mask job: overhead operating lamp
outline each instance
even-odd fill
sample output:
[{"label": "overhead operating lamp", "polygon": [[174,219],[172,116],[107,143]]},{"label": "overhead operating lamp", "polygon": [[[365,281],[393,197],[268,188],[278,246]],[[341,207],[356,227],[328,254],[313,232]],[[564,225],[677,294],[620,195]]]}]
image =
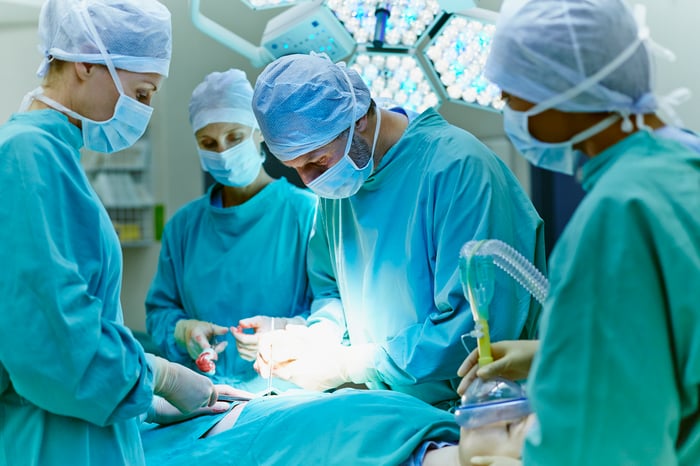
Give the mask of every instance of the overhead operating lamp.
[{"label": "overhead operating lamp", "polygon": [[325,2],[350,33],[358,44],[362,45],[366,44],[371,45],[375,37],[375,30],[378,18],[377,11],[381,15],[386,9],[392,13],[386,22],[386,28],[383,41],[385,46],[407,48],[414,47],[422,36],[442,13],[438,0],[329,0]]},{"label": "overhead operating lamp", "polygon": [[337,61],[349,56],[355,47],[355,43],[349,33],[338,21],[331,10],[323,5],[321,1],[305,2],[287,9],[267,23],[259,46],[244,39],[201,13],[200,8],[200,0],[190,0],[191,21],[200,31],[247,58],[253,66],[261,67],[279,57],[294,53],[325,52],[332,60]]},{"label": "overhead operating lamp", "polygon": [[450,101],[500,112],[504,105],[499,88],[485,78],[483,74],[483,69],[489,53],[498,14],[492,11],[475,8],[463,14],[452,14],[425,49],[424,52]]},{"label": "overhead operating lamp", "polygon": [[430,107],[436,108],[440,104],[440,100],[425,72],[415,56],[411,53],[381,52],[363,50],[357,52],[349,64],[352,68],[358,72],[370,89],[372,95],[380,107],[386,107],[396,105],[410,110],[421,112]]}]

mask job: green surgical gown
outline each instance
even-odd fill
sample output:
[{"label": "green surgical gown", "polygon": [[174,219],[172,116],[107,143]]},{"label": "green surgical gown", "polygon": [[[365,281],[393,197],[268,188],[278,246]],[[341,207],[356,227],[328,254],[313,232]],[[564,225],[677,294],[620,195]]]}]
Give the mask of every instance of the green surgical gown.
[{"label": "green surgical gown", "polygon": [[455,423],[453,415],[433,407],[413,397],[398,392],[355,390],[342,390],[332,393],[305,392],[273,397],[258,398],[248,403],[231,429],[207,438],[199,438],[204,432],[198,418],[177,425],[157,427],[146,425],[142,435],[147,464],[154,466],[188,466],[194,464],[226,466],[274,466],[304,465],[333,466],[388,466],[403,464],[423,442],[431,440],[457,443],[459,439],[459,426]]},{"label": "green surgical gown", "polygon": [[[386,154],[357,194],[347,199],[320,199],[315,232],[311,238],[309,258],[311,282],[314,298],[310,323],[333,322],[347,337],[350,344],[372,344],[376,348],[372,365],[378,375],[367,384],[372,388],[388,388],[412,394],[432,404],[456,400],[457,370],[467,354],[459,337],[473,329],[473,318],[459,282],[458,266],[460,249],[468,241],[478,239],[498,239],[512,246],[545,273],[542,221],[515,177],[496,155],[469,133],[448,123],[436,111],[428,110],[411,121],[402,136]],[[502,271],[496,270],[495,294],[489,310],[491,338],[495,340],[535,337],[540,308],[527,292]]]},{"label": "green surgical gown", "polygon": [[138,416],[149,408],[153,394],[153,375],[140,345],[124,325],[119,297],[122,277],[122,261],[120,245],[112,223],[81,168],[78,155],[82,142],[80,130],[54,109],[14,114],[0,129],[0,184],[4,198],[0,206],[0,396],[0,464],[45,466],[140,465],[144,462],[138,429]]},{"label": "green surgical gown", "polygon": [[700,464],[700,304],[700,155],[682,145],[641,131],[612,146],[583,165],[583,186],[587,193],[556,246],[550,261],[551,285],[541,324],[541,354],[536,358],[529,387],[531,400],[539,422],[529,433],[524,452],[525,465],[679,465],[694,466]]},{"label": "green surgical gown", "polygon": [[[176,213],[165,227],[158,267],[146,300],[147,329],[153,340],[168,359],[181,363],[196,370],[196,366],[185,350],[174,342],[174,330],[177,320],[196,319],[224,326],[237,326],[240,319],[261,314],[278,317],[289,317],[308,314],[311,299],[306,268],[306,258],[309,238],[318,199],[311,192],[297,188],[282,178],[274,181],[245,203],[227,208],[215,207],[210,201],[215,185],[203,196],[187,204]],[[233,335],[216,337],[230,342],[227,349],[219,355],[214,380],[220,383],[230,383],[253,392],[267,389],[267,382],[254,371],[252,362],[241,359],[237,352]],[[291,384],[277,380],[273,385],[279,389],[288,388]]]}]

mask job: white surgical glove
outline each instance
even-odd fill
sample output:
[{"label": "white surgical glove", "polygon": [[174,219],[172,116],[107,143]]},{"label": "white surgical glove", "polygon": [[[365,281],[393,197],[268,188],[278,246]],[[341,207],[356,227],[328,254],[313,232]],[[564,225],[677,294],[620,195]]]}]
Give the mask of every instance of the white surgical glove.
[{"label": "white surgical glove", "polygon": [[476,466],[522,466],[522,462],[520,460],[509,457],[499,456],[475,456],[470,458],[471,465]]},{"label": "white surgical glove", "polygon": [[[304,325],[306,320],[302,317],[285,318],[279,317],[272,317],[260,315],[240,320],[237,327],[231,327],[230,329],[236,341],[236,345],[241,358],[248,361],[254,361],[257,356],[260,334],[274,330],[285,329],[287,325]],[[255,333],[245,333],[244,329],[253,329]]]},{"label": "white surgical glove", "polygon": [[278,330],[261,335],[258,357],[254,367],[262,377],[267,377],[271,374],[284,380],[288,380],[305,389],[322,391],[335,388],[345,383],[363,384],[377,379],[377,373],[374,367],[374,358],[378,347],[372,344],[366,344],[347,346],[340,343],[334,336],[310,327],[291,325],[284,330]]},{"label": "white surgical glove", "polygon": [[[224,335],[228,333],[229,329],[225,327],[202,321],[191,319],[182,319],[177,322],[175,327],[174,334],[175,342],[188,352],[189,356],[195,361],[204,350],[211,347],[210,340],[219,335]],[[221,353],[227,346],[228,342],[222,342],[213,347],[217,353]]]},{"label": "white surgical glove", "polygon": [[217,400],[217,392],[210,379],[191,370],[186,367],[151,354],[147,354],[147,359],[154,372],[154,394],[164,398],[183,413],[188,413],[207,406],[212,406]]},{"label": "white surgical glove", "polygon": [[165,399],[159,396],[154,396],[150,407],[144,420],[148,422],[164,425],[182,421],[206,414],[217,414],[225,412],[231,407],[230,403],[224,402],[217,402],[210,407],[202,407],[188,413],[183,413]]}]

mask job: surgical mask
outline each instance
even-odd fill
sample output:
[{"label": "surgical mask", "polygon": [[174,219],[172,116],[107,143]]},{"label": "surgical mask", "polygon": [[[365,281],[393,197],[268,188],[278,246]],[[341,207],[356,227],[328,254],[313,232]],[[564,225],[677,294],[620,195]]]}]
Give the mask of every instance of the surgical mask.
[{"label": "surgical mask", "polygon": [[108,120],[102,121],[94,121],[73,111],[56,101],[44,95],[41,87],[29,93],[24,99],[25,104],[34,98],[57,110],[62,112],[71,117],[81,121],[83,140],[86,148],[97,152],[112,153],[125,149],[131,146],[143,136],[150,120],[153,111],[152,107],[141,103],[125,94],[119,77],[108,53],[99,35],[96,30],[88,12],[83,10],[85,22],[97,45],[108,69],[111,77],[119,93],[112,117]]},{"label": "surgical mask", "polygon": [[[39,88],[29,94],[28,98],[33,98],[82,122],[82,134],[85,147],[96,152],[113,153],[127,148],[133,145],[144,133],[150,120],[153,108],[143,104],[130,97],[123,94],[120,83],[117,86],[120,92],[120,96],[116,104],[113,115],[109,120],[98,122],[85,117],[69,109],[55,100],[43,95],[43,89]],[[119,78],[114,78],[116,84]]]},{"label": "surgical mask", "polygon": [[357,167],[355,163],[348,154],[350,150],[354,133],[354,124],[351,126],[343,157],[338,162],[307,185],[311,190],[321,197],[326,198],[335,199],[346,198],[356,194],[372,172],[374,163],[374,153],[379,133],[381,121],[381,111],[376,109],[377,121],[375,128],[375,133],[370,157],[364,167]]},{"label": "surgical mask", "polygon": [[538,167],[571,175],[575,174],[582,153],[574,149],[575,145],[599,133],[621,119],[621,115],[613,114],[587,129],[577,134],[567,141],[552,143],[543,142],[530,135],[528,127],[528,119],[536,113],[516,111],[506,105],[503,110],[504,124],[504,130],[516,149],[529,161],[534,165]]},{"label": "surgical mask", "polygon": [[263,158],[255,144],[251,135],[242,142],[220,153],[199,149],[200,162],[203,170],[211,174],[215,180],[225,186],[242,187],[250,185],[256,178],[259,173],[263,162]]}]

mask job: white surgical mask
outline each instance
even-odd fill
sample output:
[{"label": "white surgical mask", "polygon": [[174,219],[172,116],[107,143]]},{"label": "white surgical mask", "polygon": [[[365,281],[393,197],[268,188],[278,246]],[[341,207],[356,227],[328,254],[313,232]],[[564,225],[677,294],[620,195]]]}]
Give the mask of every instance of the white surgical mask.
[{"label": "white surgical mask", "polygon": [[577,134],[567,141],[555,143],[542,142],[531,135],[528,128],[528,119],[533,113],[512,110],[507,104],[503,109],[504,125],[504,130],[516,149],[529,161],[534,165],[538,167],[571,175],[575,173],[581,155],[580,151],[574,149],[574,145],[586,140],[602,131],[621,119],[621,115],[613,114],[587,129]]},{"label": "white surgical mask", "polygon": [[256,178],[260,171],[263,161],[262,156],[251,135],[240,143],[220,153],[199,149],[200,162],[203,170],[209,172],[216,181],[226,186],[241,187],[250,185]]},{"label": "white surgical mask", "polygon": [[374,153],[379,132],[381,120],[381,111],[376,109],[377,121],[375,128],[375,133],[370,157],[364,167],[357,167],[355,163],[348,154],[351,147],[354,125],[352,125],[348,136],[348,141],[342,158],[334,165],[308,184],[307,186],[319,196],[325,198],[335,199],[346,198],[356,194],[372,172],[374,163]]},{"label": "white surgical mask", "polygon": [[31,92],[25,97],[23,106],[27,106],[32,98],[40,101],[53,108],[81,121],[83,139],[85,147],[96,152],[113,153],[130,147],[143,135],[148,125],[153,111],[152,107],[141,103],[125,94],[119,77],[108,52],[95,28],[87,10],[83,10],[85,21],[97,45],[119,94],[112,117],[104,121],[95,121],[79,114],[43,94],[43,88],[38,88]]}]

